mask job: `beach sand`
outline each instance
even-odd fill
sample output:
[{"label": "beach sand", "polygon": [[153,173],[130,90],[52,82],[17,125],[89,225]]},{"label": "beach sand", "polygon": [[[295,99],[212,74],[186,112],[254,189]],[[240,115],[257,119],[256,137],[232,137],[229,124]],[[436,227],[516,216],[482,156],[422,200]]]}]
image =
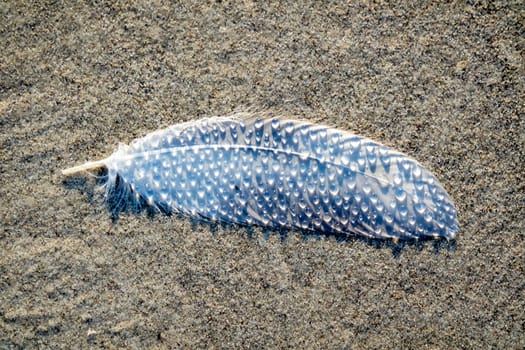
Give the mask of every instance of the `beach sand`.
[{"label": "beach sand", "polygon": [[[523,8],[520,1],[440,4],[403,1],[395,6],[379,2],[309,2],[271,4],[219,1],[193,5],[158,0],[133,2],[94,2],[79,4],[10,1],[0,4],[0,348],[241,348],[520,349],[525,348],[525,141]],[[284,239],[278,233],[233,226],[204,225],[179,217],[124,215],[114,225],[91,176],[67,180],[61,174],[61,169],[110,155],[120,142],[126,143],[149,132],[175,123],[230,113],[235,110],[260,111],[317,122],[364,135],[413,156],[435,174],[456,203],[461,231],[455,244],[375,244],[356,239],[338,240],[332,237],[308,237],[292,232]]]}]

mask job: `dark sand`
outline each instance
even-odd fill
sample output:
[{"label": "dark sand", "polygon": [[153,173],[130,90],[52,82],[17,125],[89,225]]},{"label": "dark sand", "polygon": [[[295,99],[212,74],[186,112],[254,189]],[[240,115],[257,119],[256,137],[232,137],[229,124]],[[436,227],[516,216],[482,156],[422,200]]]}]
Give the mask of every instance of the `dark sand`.
[{"label": "dark sand", "polygon": [[[409,0],[394,8],[385,3],[341,5],[303,2],[279,5],[236,4],[221,0],[207,5],[175,5],[159,0],[127,5],[95,1],[96,5],[30,4],[14,1],[0,4],[0,223],[0,348],[259,348],[305,348],[522,349],[525,345],[525,220],[524,13],[521,1],[479,2],[474,5],[417,5]],[[111,154],[119,142],[127,142],[157,128],[206,116],[226,114],[242,107],[320,122],[366,135],[415,157],[437,175],[457,204],[461,230],[455,246],[426,244],[395,247],[354,240],[339,242],[333,238],[305,239],[298,232],[281,241],[279,234],[234,227],[211,227],[175,217],[123,216],[115,226],[89,183],[65,184],[61,169]]]}]

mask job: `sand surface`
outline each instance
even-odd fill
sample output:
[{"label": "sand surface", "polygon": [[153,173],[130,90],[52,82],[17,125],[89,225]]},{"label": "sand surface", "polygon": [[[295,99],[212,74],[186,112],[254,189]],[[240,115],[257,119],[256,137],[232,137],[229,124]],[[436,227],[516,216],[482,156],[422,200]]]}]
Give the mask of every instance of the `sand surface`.
[{"label": "sand surface", "polygon": [[[270,4],[218,1],[205,4],[156,0],[133,2],[1,2],[0,11],[0,349],[43,348],[223,348],[520,349],[525,347],[525,220],[524,13],[521,1],[455,3],[401,1],[396,7],[382,2],[309,2]],[[162,127],[207,116],[227,114],[238,109],[251,109],[319,122],[373,138],[418,159],[438,177],[457,205],[461,232],[455,244],[443,246],[432,242],[398,247],[352,239],[314,238],[291,232],[283,241],[277,233],[201,224],[177,217],[126,215],[114,226],[90,177],[67,182],[59,171],[67,167],[108,156],[118,145]]]}]

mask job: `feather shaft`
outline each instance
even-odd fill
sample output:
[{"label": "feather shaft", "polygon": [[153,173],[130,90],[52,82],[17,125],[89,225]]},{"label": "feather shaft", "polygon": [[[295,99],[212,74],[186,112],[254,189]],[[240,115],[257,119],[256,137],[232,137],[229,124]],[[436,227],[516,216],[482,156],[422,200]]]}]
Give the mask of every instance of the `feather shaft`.
[{"label": "feather shaft", "polygon": [[106,165],[105,160],[100,160],[98,161],[91,161],[84,163],[84,164],[72,167],[62,170],[62,174],[66,176],[68,176],[76,174],[82,172],[93,170],[106,167]]}]

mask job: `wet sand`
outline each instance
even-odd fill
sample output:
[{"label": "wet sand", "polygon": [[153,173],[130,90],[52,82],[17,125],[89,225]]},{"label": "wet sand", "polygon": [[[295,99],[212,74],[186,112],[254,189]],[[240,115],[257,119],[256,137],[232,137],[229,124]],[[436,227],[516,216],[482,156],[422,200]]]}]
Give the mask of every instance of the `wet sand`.
[{"label": "wet sand", "polygon": [[[481,2],[476,5],[415,5],[407,0],[394,8],[386,3],[341,5],[314,3],[264,5],[219,1],[204,5],[176,5],[161,1],[88,5],[32,4],[12,1],[0,5],[0,329],[0,348],[356,348],[429,348],[433,349],[482,348],[516,349],[525,347],[525,145],[523,35],[520,2]],[[90,176],[65,182],[61,169],[110,155],[121,141],[125,143],[161,127],[207,116],[222,115],[241,109],[258,110],[322,123],[370,137],[417,158],[441,180],[459,210],[460,234],[454,245],[428,243],[400,246],[329,237],[307,237],[293,232],[283,239],[275,232],[201,224],[177,217],[125,215],[114,225]]]}]

